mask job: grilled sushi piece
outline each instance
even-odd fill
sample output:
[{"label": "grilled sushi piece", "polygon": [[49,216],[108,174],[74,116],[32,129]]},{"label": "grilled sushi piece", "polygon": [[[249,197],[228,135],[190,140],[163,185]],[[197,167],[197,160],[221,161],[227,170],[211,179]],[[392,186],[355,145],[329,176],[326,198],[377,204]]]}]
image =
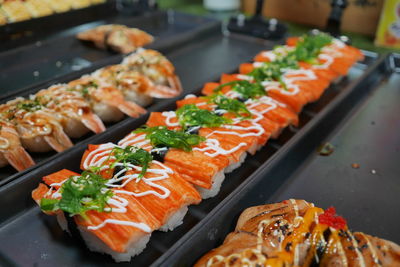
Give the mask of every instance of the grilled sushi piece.
[{"label": "grilled sushi piece", "polygon": [[[156,86],[153,81],[146,76],[139,72],[134,70],[130,70],[126,65],[120,64],[112,65],[98,70],[92,74],[92,76],[119,89],[123,94],[126,100],[134,102],[142,106],[146,106],[152,103],[153,99],[152,95],[162,96],[164,92],[161,90],[160,92],[160,87]],[[165,95],[164,98],[168,98],[172,96],[169,95]]]},{"label": "grilled sushi piece", "polygon": [[0,167],[3,167],[9,164],[13,166],[16,170],[21,171],[30,167],[34,165],[35,163],[30,156],[25,150],[22,146],[19,136],[13,124],[5,120],[0,119]]},{"label": "grilled sushi piece", "polygon": [[346,221],[342,217],[337,216],[334,208],[330,208],[325,211],[303,200],[292,199],[279,203],[252,207],[245,210],[239,218],[234,232],[229,234],[222,245],[202,257],[194,266],[241,266],[245,265],[250,266],[398,266],[400,262],[400,247],[392,242],[358,232],[351,232],[347,227]]},{"label": "grilled sushi piece", "polygon": [[97,79],[89,75],[85,75],[78,79],[68,83],[68,90],[79,93],[86,99],[97,116],[99,116],[103,122],[113,122],[121,120],[125,114],[132,117],[137,117],[147,111],[133,102],[126,101],[121,91],[116,88]]},{"label": "grilled sushi piece", "polygon": [[150,238],[151,233],[160,227],[159,221],[132,196],[124,190],[112,189],[107,188],[100,177],[93,174],[79,174],[67,170],[63,170],[44,177],[42,181],[39,185],[32,193],[32,197],[41,207],[43,211],[49,215],[56,215],[62,229],[67,230],[67,224],[66,219],[72,218],[88,248],[92,251],[109,254],[118,262],[123,261],[128,261],[134,256],[142,252]]},{"label": "grilled sushi piece", "polygon": [[136,28],[130,28],[123,25],[112,24],[108,25],[102,25],[86,31],[82,32],[77,35],[77,38],[83,41],[88,41],[94,43],[95,46],[101,49],[105,49],[109,48],[117,52],[122,53],[128,53],[132,52],[138,48],[147,45],[153,41],[153,37],[147,33],[143,31]]},{"label": "grilled sushi piece", "polygon": [[5,1],[1,4],[1,8],[4,12],[8,18],[9,22],[16,22],[30,19],[31,15],[27,6],[25,6],[23,1],[15,0],[3,0]]},{"label": "grilled sushi piece", "polygon": [[53,150],[60,152],[65,150],[73,145],[71,141],[65,133],[61,124],[60,123],[59,115],[48,109],[35,100],[24,99],[20,97],[0,106],[0,112],[2,112],[7,120],[14,124],[23,145],[28,151],[35,152],[45,152]]},{"label": "grilled sushi piece", "polygon": [[157,90],[152,90],[149,95],[156,98],[168,98],[175,97],[181,94],[183,89],[182,88],[180,80],[175,73],[175,69],[172,63],[164,56],[160,52],[153,50],[140,48],[135,52],[128,56],[124,58],[122,64],[126,65],[130,70],[134,70],[146,76],[154,83]]},{"label": "grilled sushi piece", "polygon": [[179,174],[159,161],[154,160],[150,161],[146,167],[146,172],[141,178],[139,173],[143,170],[144,166],[138,166],[129,161],[122,160],[129,157],[132,158],[139,154],[145,154],[149,152],[130,146],[123,148],[110,143],[99,145],[89,145],[82,158],[81,165],[81,170],[89,170],[94,167],[101,168],[101,175],[109,180],[107,184],[116,189],[122,189],[130,192],[146,209],[150,211],[153,215],[162,225],[159,230],[164,231],[172,230],[181,224],[190,204],[197,204],[201,201],[201,197],[193,186],[185,180],[179,176]]},{"label": "grilled sushi piece", "polygon": [[74,138],[78,138],[91,131],[97,134],[105,131],[105,127],[103,123],[97,115],[93,113],[89,104],[85,99],[80,92],[68,90],[69,87],[65,84],[57,84],[45,90],[41,90],[36,94],[35,99],[44,106],[60,115],[60,121],[66,134],[70,137]]}]

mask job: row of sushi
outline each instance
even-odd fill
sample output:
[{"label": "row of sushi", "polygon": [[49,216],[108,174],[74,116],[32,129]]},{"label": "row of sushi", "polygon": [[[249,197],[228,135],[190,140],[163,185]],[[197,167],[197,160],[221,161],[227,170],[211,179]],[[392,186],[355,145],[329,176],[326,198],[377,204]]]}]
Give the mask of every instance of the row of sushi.
[{"label": "row of sushi", "polygon": [[196,263],[194,267],[207,266],[337,266],[400,266],[400,246],[392,242],[359,232],[353,232],[349,230],[345,219],[337,215],[335,208],[331,207],[325,210],[314,206],[314,204],[301,200],[290,199],[279,203],[250,207],[243,211],[239,218],[234,231],[228,235],[222,245],[206,254]]},{"label": "row of sushi", "polygon": [[66,84],[57,84],[42,90],[26,99],[21,97],[0,105],[0,168],[9,164],[19,171],[23,170],[35,164],[25,149],[31,152],[45,152],[53,150],[60,152],[72,146],[70,138],[79,138],[90,131],[97,133],[105,131],[104,123],[120,121],[125,115],[137,117],[147,111],[140,106],[150,105],[153,98],[169,98],[179,95],[182,91],[179,79],[175,74],[174,65],[158,51],[140,48],[136,52],[125,57],[121,64],[107,66]]},{"label": "row of sushi", "polygon": [[105,2],[105,0],[0,0],[0,25],[27,20],[33,18],[41,17],[50,15],[54,13],[59,13],[66,12],[72,9],[78,9]]},{"label": "row of sushi", "polygon": [[231,172],[242,164],[247,154],[254,154],[271,138],[276,138],[285,127],[298,124],[298,114],[304,105],[317,100],[333,80],[346,73],[355,62],[363,57],[360,51],[324,34],[320,34],[288,39],[288,45],[276,48],[272,51],[263,52],[256,56],[257,62],[240,65],[240,74],[222,75],[220,83],[206,83],[202,91],[205,96],[189,95],[177,102],[177,111],[152,112],[145,126],[137,129],[115,144],[111,143],[89,146],[81,161],[82,175],[65,169],[46,176],[31,195],[45,213],[57,216],[62,228],[66,229],[66,219],[72,218],[90,250],[109,254],[117,261],[128,261],[144,249],[152,232],[156,230],[166,231],[171,230],[181,224],[189,206],[216,195],[227,173]]}]

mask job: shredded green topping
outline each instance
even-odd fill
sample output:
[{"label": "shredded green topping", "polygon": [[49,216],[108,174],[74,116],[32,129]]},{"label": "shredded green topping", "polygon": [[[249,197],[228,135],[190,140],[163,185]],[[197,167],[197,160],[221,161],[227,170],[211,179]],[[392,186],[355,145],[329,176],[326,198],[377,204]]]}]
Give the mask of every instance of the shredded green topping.
[{"label": "shredded green topping", "polygon": [[244,80],[238,80],[240,81],[227,82],[229,83],[222,84],[215,89],[214,90],[215,92],[219,92],[224,88],[222,87],[231,86],[232,90],[240,94],[244,100],[251,99],[252,99],[266,95],[267,93],[264,88],[260,83],[252,83],[248,81]]},{"label": "shredded green topping", "polygon": [[247,75],[252,76],[255,81],[259,83],[265,81],[277,81],[286,89],[287,89],[286,85],[282,79],[282,76],[287,69],[298,69],[299,67],[297,61],[290,56],[287,56],[270,62],[266,62],[260,67],[255,69]]},{"label": "shredded green topping", "polygon": [[256,82],[260,82],[268,80],[273,81],[277,81],[286,89],[287,89],[286,85],[282,79],[282,76],[287,69],[299,69],[298,61],[306,62],[312,64],[318,64],[317,57],[321,51],[322,48],[332,42],[332,37],[324,33],[320,33],[316,35],[306,35],[302,36],[296,45],[295,49],[289,52],[285,55],[276,53],[279,57],[275,60],[270,62],[265,62],[261,67],[255,68],[252,72],[247,75],[253,77]]},{"label": "shredded green topping", "polygon": [[134,133],[146,133],[146,138],[150,140],[151,145],[154,147],[163,147],[176,148],[181,149],[185,151],[191,151],[193,146],[197,145],[203,141],[205,141],[205,138],[195,134],[189,134],[182,131],[176,131],[167,129],[165,126],[160,126],[156,127],[148,127],[140,128],[134,131]]},{"label": "shredded green topping", "polygon": [[182,108],[177,109],[176,114],[178,118],[179,122],[183,129],[185,129],[191,126],[212,127],[218,127],[224,124],[228,124],[233,122],[230,119],[220,116],[208,110],[202,109],[193,104],[189,104],[181,107]]},{"label": "shredded green topping", "polygon": [[330,35],[324,33],[320,33],[316,35],[306,35],[302,36],[296,45],[295,49],[289,53],[288,57],[289,56],[293,57],[295,60],[300,61],[306,62],[312,64],[317,64],[316,59],[320,52],[322,48],[331,43],[333,39]]},{"label": "shredded green topping", "polygon": [[153,158],[151,154],[147,151],[141,148],[139,148],[132,146],[128,146],[124,148],[116,147],[114,147],[110,155],[112,155],[115,157],[116,161],[111,165],[111,169],[116,168],[114,167],[118,164],[116,163],[122,163],[125,165],[130,163],[131,164],[142,167],[142,169],[138,177],[138,178],[142,178],[145,174],[146,173],[150,163],[152,162]]},{"label": "shredded green topping", "polygon": [[216,107],[219,109],[225,110],[229,112],[233,113],[237,116],[246,118],[251,117],[251,113],[247,108],[245,104],[236,99],[233,99],[229,98],[222,94],[218,93],[215,93],[205,98],[209,99],[209,103],[213,103],[218,106]]},{"label": "shredded green topping", "polygon": [[71,87],[66,90],[71,91],[77,91],[81,93],[83,97],[87,97],[89,94],[89,89],[92,88],[97,89],[99,87],[97,83],[94,81],[92,80],[88,82],[88,83],[72,87]]},{"label": "shredded green topping", "polygon": [[99,175],[91,172],[85,171],[79,176],[72,176],[65,182],[63,184],[60,189],[61,199],[54,199],[42,198],[40,205],[42,210],[47,211],[54,211],[61,210],[70,214],[70,216],[79,215],[85,218],[85,213],[90,210],[95,210],[99,212],[104,212],[106,207],[108,206],[107,202],[113,195],[112,191],[105,186],[106,180]]},{"label": "shredded green topping", "polygon": [[42,109],[43,106],[41,104],[38,100],[39,99],[36,99],[32,100],[25,100],[17,104],[17,109],[21,109],[29,112],[33,112]]}]

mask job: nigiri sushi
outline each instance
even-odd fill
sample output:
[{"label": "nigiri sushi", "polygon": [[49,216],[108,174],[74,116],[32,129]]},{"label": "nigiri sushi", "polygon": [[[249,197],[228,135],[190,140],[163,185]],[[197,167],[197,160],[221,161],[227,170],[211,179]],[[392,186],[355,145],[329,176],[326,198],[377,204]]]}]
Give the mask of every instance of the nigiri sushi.
[{"label": "nigiri sushi", "polygon": [[241,266],[245,264],[249,266],[398,266],[400,262],[400,246],[392,242],[358,232],[351,232],[347,227],[346,221],[341,217],[336,215],[335,209],[331,207],[325,210],[316,207],[311,203],[301,200],[290,199],[279,203],[259,206],[248,208],[240,215],[234,232],[229,234],[222,245],[203,256],[195,265],[196,267],[205,266]]},{"label": "nigiri sushi", "polygon": [[179,176],[179,174],[159,161],[153,160],[153,156],[145,150],[132,146],[122,147],[109,143],[101,145],[90,145],[82,157],[81,170],[88,170],[99,167],[101,176],[108,179],[107,185],[115,189],[122,189],[131,192],[136,199],[160,221],[161,226],[160,230],[166,231],[171,230],[181,224],[189,205],[198,204],[201,200],[200,196],[193,186]]},{"label": "nigiri sushi", "polygon": [[134,256],[142,252],[150,238],[151,233],[161,226],[158,220],[147,210],[132,196],[123,190],[111,189],[106,186],[107,181],[100,176],[89,172],[83,173],[82,175],[66,170],[62,170],[53,174],[44,177],[42,182],[32,193],[32,197],[46,214],[57,216],[62,228],[66,229],[66,218],[71,217],[79,230],[82,237],[89,249],[92,251],[109,254],[118,262],[123,261],[128,261]]}]

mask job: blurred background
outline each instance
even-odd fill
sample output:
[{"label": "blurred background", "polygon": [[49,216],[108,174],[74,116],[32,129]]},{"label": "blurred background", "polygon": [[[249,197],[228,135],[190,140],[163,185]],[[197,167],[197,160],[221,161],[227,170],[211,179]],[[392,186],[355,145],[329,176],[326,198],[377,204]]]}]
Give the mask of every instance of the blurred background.
[{"label": "blurred background", "polygon": [[[343,11],[340,28],[342,33],[350,37],[354,45],[363,49],[379,52],[399,51],[400,47],[400,0],[347,0],[347,6]],[[298,35],[307,32],[313,28],[324,29],[332,9],[332,2],[339,4],[344,1],[318,0],[265,0],[262,12],[263,15],[270,18],[276,18],[283,22],[288,26],[289,34]],[[257,0],[159,0],[158,4],[161,9],[172,9],[195,14],[211,15],[223,19],[227,19],[233,14],[243,13],[248,16],[254,13]]]}]

